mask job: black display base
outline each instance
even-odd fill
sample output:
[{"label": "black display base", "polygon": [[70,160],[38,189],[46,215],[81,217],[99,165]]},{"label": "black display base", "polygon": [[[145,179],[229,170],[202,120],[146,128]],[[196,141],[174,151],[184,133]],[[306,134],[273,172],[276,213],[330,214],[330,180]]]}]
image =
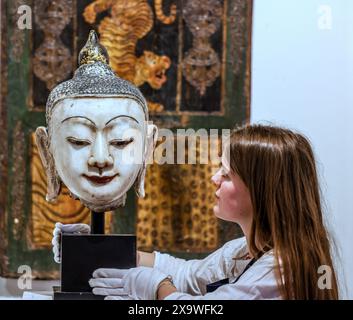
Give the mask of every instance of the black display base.
[{"label": "black display base", "polygon": [[53,293],[54,300],[103,300],[105,296],[97,296],[92,293],[92,289],[89,285],[89,281],[93,276],[93,272],[99,268],[109,268],[128,269],[136,266],[136,235],[93,235],[63,234],[61,241],[61,286],[56,288]]},{"label": "black display base", "polygon": [[105,296],[95,295],[90,292],[61,292],[61,287],[53,287],[53,299],[56,300],[104,300]]}]

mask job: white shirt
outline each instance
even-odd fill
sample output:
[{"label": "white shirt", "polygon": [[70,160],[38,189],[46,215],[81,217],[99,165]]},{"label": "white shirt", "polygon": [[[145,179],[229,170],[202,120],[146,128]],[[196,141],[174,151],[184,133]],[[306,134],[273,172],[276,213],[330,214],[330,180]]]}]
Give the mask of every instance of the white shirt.
[{"label": "white shirt", "polygon": [[[239,279],[236,283],[232,283],[243,271],[250,260],[234,260],[233,257],[243,257],[247,252],[247,245],[245,236],[228,242],[222,247],[211,254],[202,260],[186,260],[173,257],[171,255],[155,252],[155,260],[154,267],[173,277],[173,281],[178,291],[167,296],[164,300],[234,300],[267,299],[281,299],[274,272],[275,260],[272,251],[265,254],[254,263]],[[229,283],[222,286],[210,293],[206,293],[206,285],[225,278],[229,278]]]}]

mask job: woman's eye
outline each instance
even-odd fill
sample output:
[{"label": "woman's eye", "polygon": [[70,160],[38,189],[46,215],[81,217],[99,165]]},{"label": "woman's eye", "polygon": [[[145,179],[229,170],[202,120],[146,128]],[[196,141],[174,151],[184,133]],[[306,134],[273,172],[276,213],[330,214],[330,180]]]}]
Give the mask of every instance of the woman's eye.
[{"label": "woman's eye", "polygon": [[110,141],[110,145],[111,145],[118,148],[123,148],[127,146],[129,144],[135,139],[131,138],[127,140],[120,140],[118,139]]},{"label": "woman's eye", "polygon": [[221,176],[226,179],[229,179],[229,177],[225,170],[223,168],[221,171]]},{"label": "woman's eye", "polygon": [[72,137],[69,137],[68,136],[67,141],[73,145],[78,146],[86,146],[90,145],[90,142],[86,140],[78,139]]}]

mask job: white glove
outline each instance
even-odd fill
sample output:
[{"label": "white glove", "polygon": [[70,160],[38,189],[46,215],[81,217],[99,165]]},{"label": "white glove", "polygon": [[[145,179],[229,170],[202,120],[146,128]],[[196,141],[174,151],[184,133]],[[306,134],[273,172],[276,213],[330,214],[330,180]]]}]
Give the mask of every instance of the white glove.
[{"label": "white glove", "polygon": [[96,295],[104,295],[106,300],[156,300],[157,288],[161,282],[168,277],[168,276],[158,269],[146,267],[135,267],[137,268],[125,269],[111,269],[101,268],[94,271],[93,275],[93,279],[90,279],[89,284],[93,288],[92,292]]},{"label": "white glove", "polygon": [[68,224],[56,223],[53,232],[52,244],[53,246],[54,260],[57,264],[61,262],[61,254],[60,249],[61,235],[62,233],[75,234],[89,234],[90,232],[90,226],[86,224]]}]

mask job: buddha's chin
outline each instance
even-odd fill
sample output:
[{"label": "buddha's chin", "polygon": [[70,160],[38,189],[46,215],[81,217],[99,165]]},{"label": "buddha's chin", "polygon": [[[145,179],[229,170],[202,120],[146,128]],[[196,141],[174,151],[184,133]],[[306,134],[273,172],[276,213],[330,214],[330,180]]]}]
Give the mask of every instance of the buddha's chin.
[{"label": "buddha's chin", "polygon": [[91,210],[97,212],[102,212],[114,210],[119,207],[121,207],[125,206],[126,198],[126,193],[117,198],[116,198],[110,201],[100,201],[96,199],[92,201],[88,201],[83,199],[80,199],[80,200],[84,206],[85,206]]},{"label": "buddha's chin", "polygon": [[92,203],[96,204],[100,206],[109,203],[114,203],[118,201],[128,189],[120,183],[114,180],[103,184],[99,184],[93,185],[85,178],[82,182],[81,186],[77,187],[76,190],[73,190],[74,192],[82,202],[88,203]]}]

